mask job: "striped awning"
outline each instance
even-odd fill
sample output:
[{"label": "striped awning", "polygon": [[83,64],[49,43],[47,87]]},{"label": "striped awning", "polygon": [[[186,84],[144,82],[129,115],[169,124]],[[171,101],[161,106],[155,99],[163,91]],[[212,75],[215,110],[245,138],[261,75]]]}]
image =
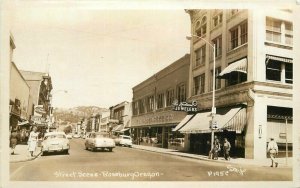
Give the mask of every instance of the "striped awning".
[{"label": "striped awning", "polygon": [[[219,128],[214,131],[219,132],[226,130],[231,131],[235,131],[236,133],[240,133],[244,130],[246,123],[247,118],[246,117],[246,109],[241,107],[237,107],[233,108],[225,108],[217,110],[217,113],[215,117],[216,120]],[[209,126],[209,123],[211,119],[211,112],[202,112],[192,117],[192,118],[186,125],[179,129],[179,132],[184,133],[207,133],[211,132],[211,130]]]},{"label": "striped awning", "polygon": [[243,59],[237,61],[233,63],[232,63],[225,68],[218,76],[218,78],[225,78],[226,76],[227,75],[233,72],[239,72],[247,74],[247,58],[243,58]]},{"label": "striped awning", "polygon": [[266,57],[266,65],[268,63],[269,59],[273,60],[278,61],[289,63],[293,63],[293,59],[289,58],[276,56],[270,55],[267,54]]}]

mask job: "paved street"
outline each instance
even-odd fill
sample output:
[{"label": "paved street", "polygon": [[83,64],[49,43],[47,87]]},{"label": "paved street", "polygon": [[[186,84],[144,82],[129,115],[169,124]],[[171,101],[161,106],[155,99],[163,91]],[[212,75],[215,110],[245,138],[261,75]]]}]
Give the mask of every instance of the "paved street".
[{"label": "paved street", "polygon": [[221,163],[191,159],[146,151],[139,150],[134,148],[116,147],[113,152],[103,151],[92,152],[84,149],[84,139],[72,139],[70,155],[62,155],[64,154],[42,156],[33,161],[14,163],[10,163],[10,176],[12,181],[104,181],[137,181],[141,180],[146,181],[197,181],[201,180],[208,181],[214,180],[225,181],[230,181],[234,180],[239,181],[252,180],[256,181],[269,180],[288,181],[292,180],[292,168],[274,168],[251,166],[229,165]]}]

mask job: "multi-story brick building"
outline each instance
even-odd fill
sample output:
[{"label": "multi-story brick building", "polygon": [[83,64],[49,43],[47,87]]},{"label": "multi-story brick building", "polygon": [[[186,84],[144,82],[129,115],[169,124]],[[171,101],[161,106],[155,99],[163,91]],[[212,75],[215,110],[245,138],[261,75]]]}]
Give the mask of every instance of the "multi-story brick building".
[{"label": "multi-story brick building", "polygon": [[186,112],[173,111],[172,104],[176,99],[179,102],[186,102],[189,80],[189,66],[190,56],[186,55],[181,58],[170,65],[134,87],[133,88],[132,113],[131,130],[135,143],[139,144],[148,145],[167,148],[171,146],[170,141],[176,135],[171,130],[186,116]]},{"label": "multi-story brick building", "polygon": [[225,10],[186,10],[191,19],[191,32],[192,36],[190,45],[191,55],[188,100],[198,102],[199,113],[191,118],[189,122],[178,128],[179,132],[184,133],[190,142],[188,150],[200,153],[207,154],[211,133],[209,126],[210,117],[209,116],[212,106],[213,66],[214,62],[213,46],[215,46],[215,70],[217,78],[215,84],[215,103],[217,111],[216,119],[218,124],[218,129],[215,134],[221,139],[228,137],[232,145],[232,155],[243,156],[247,158],[266,158],[267,154],[266,146],[271,137],[276,139],[280,149],[280,154],[285,153],[285,143],[288,142],[288,147],[291,155],[292,141],[292,122],[293,110],[292,99],[293,77],[293,22],[294,18],[291,10],[248,10],[229,9]]}]

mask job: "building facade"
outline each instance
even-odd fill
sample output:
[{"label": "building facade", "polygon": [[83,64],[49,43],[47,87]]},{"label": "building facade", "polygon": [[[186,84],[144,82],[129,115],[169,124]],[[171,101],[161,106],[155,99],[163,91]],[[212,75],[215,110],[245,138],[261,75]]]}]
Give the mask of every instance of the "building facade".
[{"label": "building facade", "polygon": [[51,125],[48,123],[51,122],[51,121],[50,117],[52,113],[51,98],[52,85],[51,76],[47,73],[40,72],[26,71],[21,71],[23,70],[20,71],[26,82],[29,85],[30,89],[30,94],[32,103],[31,103],[33,114],[31,117],[31,121],[40,128],[43,133],[46,129],[49,129]]},{"label": "building facade", "polygon": [[129,131],[130,125],[130,120],[132,115],[131,108],[131,103],[126,101],[124,101],[114,106],[112,106],[109,108],[110,112],[110,121],[109,119],[110,125],[110,129],[112,132],[112,133],[116,135],[123,134],[129,135],[130,133],[130,129]]},{"label": "building facade", "polygon": [[[228,9],[224,10],[185,10],[190,16],[192,37],[190,43],[191,58],[190,63],[188,101],[197,101],[199,113],[189,119],[189,122],[180,122],[184,125],[176,129],[183,134],[191,141],[188,150],[198,153],[207,154],[211,134],[210,123],[211,117],[204,116],[210,114],[212,107],[213,76],[214,55],[215,57],[215,99],[217,128],[214,133],[222,140],[226,137],[230,140],[232,147],[232,155],[241,156],[247,158],[261,159],[267,157],[267,144],[272,137],[277,141],[279,148],[279,156],[285,153],[285,143],[288,143],[289,154],[292,155],[292,125],[293,109],[292,100],[293,78],[293,19],[293,13],[289,10],[249,10]],[[216,51],[213,55],[213,46]]]},{"label": "building facade", "polygon": [[[131,127],[131,132],[135,143],[137,144],[168,148],[173,147],[173,139],[181,138],[183,134],[173,133],[172,130],[185,116],[187,112],[173,111],[172,103],[176,100],[179,102],[185,102],[188,94],[189,78],[189,73],[190,55],[187,54],[170,65],[134,87],[133,88],[132,110]],[[184,141],[177,145],[179,150],[184,147]]]}]

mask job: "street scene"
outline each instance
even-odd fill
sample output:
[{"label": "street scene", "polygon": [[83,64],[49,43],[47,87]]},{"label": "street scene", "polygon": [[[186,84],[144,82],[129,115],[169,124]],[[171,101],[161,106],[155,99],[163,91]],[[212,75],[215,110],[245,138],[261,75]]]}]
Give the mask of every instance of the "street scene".
[{"label": "street scene", "polygon": [[293,176],[295,153],[293,94],[294,31],[296,19],[293,9],[183,9],[141,10],[93,9],[47,6],[39,6],[32,2],[31,6],[16,6],[6,14],[9,18],[7,33],[2,39],[7,42],[7,59],[9,78],[8,94],[9,98],[9,125],[6,130],[9,137],[9,182],[27,181],[60,182],[93,182],[104,181],[137,182],[141,181],[152,182],[181,181],[186,182],[273,181],[290,184],[294,180]]}]

